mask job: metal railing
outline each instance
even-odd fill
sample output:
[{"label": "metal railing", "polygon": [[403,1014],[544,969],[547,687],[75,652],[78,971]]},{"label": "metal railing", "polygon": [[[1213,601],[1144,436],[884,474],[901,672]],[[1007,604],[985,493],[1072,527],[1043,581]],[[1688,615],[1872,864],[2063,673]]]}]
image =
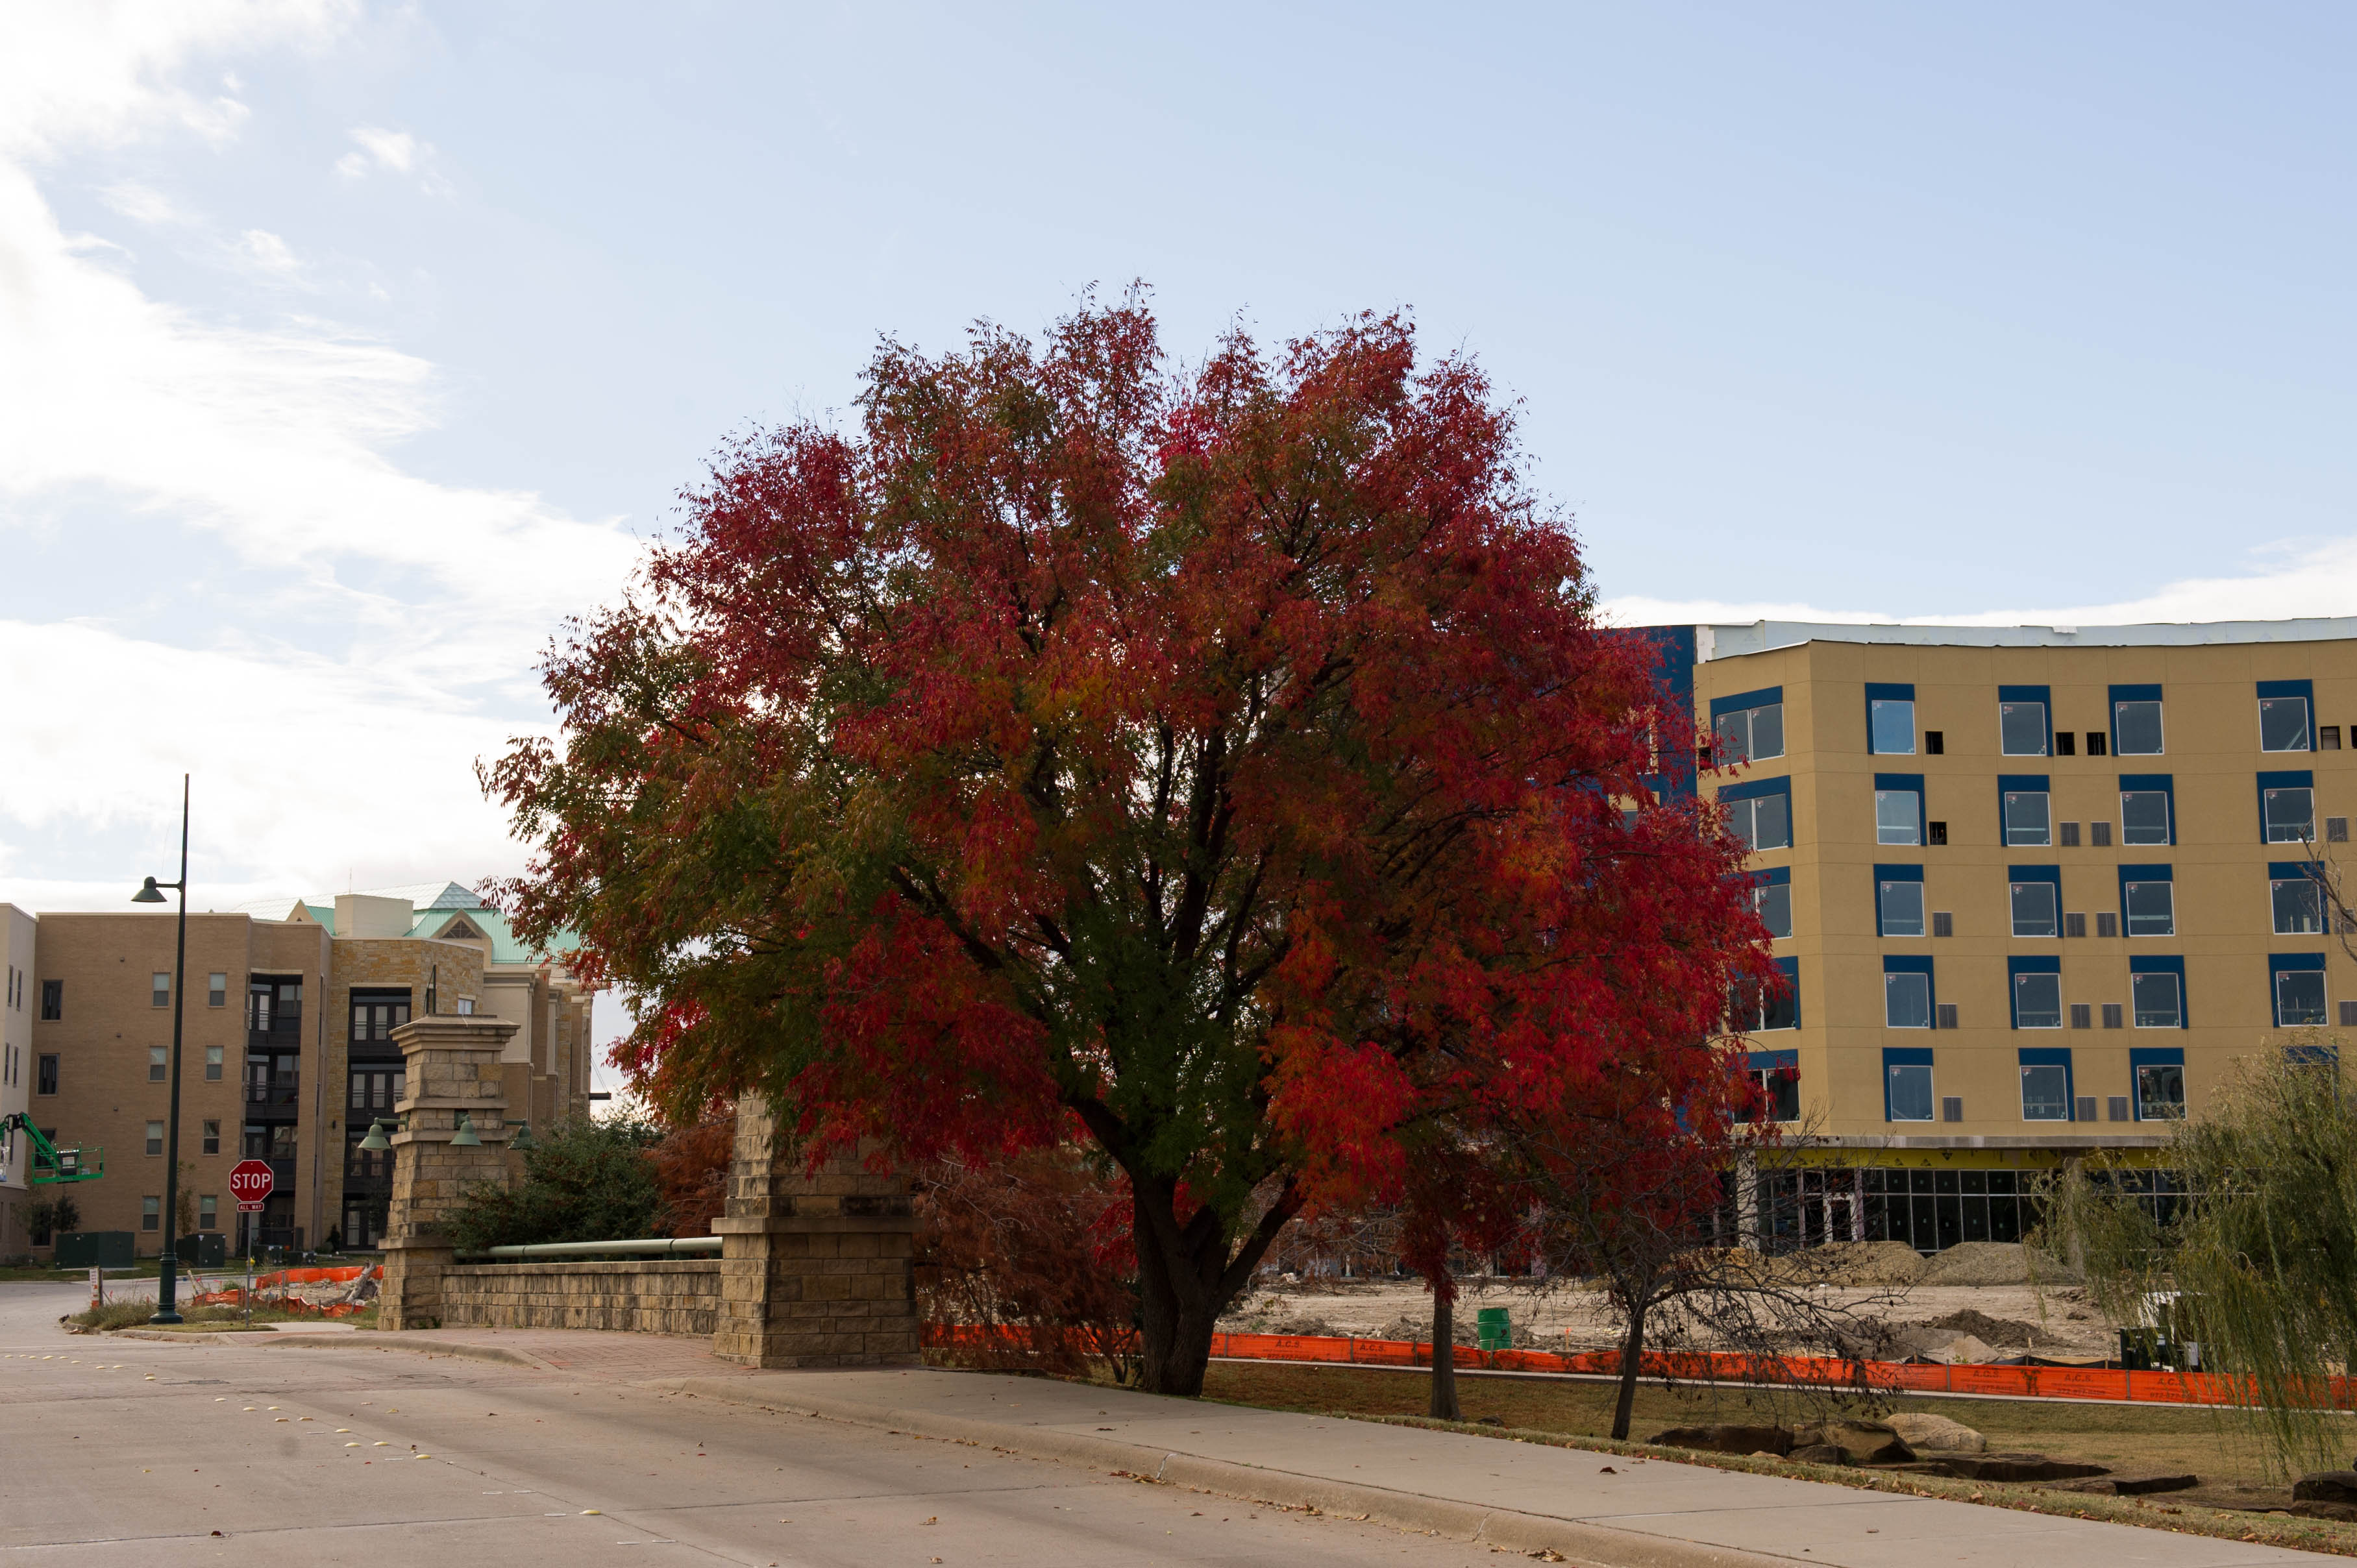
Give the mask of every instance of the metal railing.
[{"label": "metal railing", "polygon": [[465,1259],[514,1260],[609,1255],[638,1256],[664,1256],[695,1254],[716,1254],[722,1251],[724,1238],[716,1236],[507,1245],[457,1254]]}]

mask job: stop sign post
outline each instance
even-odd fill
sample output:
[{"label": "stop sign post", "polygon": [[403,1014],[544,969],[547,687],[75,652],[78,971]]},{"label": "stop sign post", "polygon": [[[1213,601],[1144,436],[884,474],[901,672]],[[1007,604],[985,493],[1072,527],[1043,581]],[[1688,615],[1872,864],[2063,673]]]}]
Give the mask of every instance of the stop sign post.
[{"label": "stop sign post", "polygon": [[230,1174],[229,1184],[240,1212],[257,1212],[262,1210],[274,1186],[274,1176],[269,1165],[263,1160],[248,1158],[238,1163]]}]

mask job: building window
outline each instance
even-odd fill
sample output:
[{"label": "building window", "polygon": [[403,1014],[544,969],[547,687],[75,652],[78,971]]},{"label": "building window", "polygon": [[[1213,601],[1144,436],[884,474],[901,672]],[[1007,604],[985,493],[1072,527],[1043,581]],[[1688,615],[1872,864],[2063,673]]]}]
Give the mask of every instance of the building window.
[{"label": "building window", "polygon": [[223,1078],[224,1058],[224,1047],[218,1046],[205,1047],[205,1079],[209,1081],[219,1081]]},{"label": "building window", "polygon": [[1714,743],[1713,761],[1722,766],[1781,757],[1785,754],[1781,687],[1715,701],[1711,705]]},{"label": "building window", "polygon": [[155,1194],[142,1197],[142,1216],[141,1228],[143,1231],[154,1231],[160,1229],[161,1198]]},{"label": "building window", "polygon": [[1913,755],[1917,751],[1914,692],[1912,684],[1870,684],[1867,686],[1869,752],[1881,755]]},{"label": "building window", "polygon": [[2070,1007],[2070,1027],[2074,1030],[2093,1029],[2093,1007],[2086,1004],[2072,1004]]},{"label": "building window", "polygon": [[2062,1006],[2059,972],[2020,972],[2012,975],[2013,988],[2014,1023],[2017,1028],[2060,1028],[2062,1025]]},{"label": "building window", "polygon": [[2005,843],[2009,846],[2048,846],[2051,841],[2050,795],[2042,788],[2003,790],[2002,805]]},{"label": "building window", "polygon": [[[2173,902],[2173,883],[2165,877],[2122,880],[2123,908],[2129,938],[2174,936]],[[2124,872],[2147,868],[2123,868]]]},{"label": "building window", "polygon": [[2021,1051],[2019,1065],[2022,1120],[2035,1122],[2067,1122],[2072,1119],[2071,1067],[2067,1048]]},{"label": "building window", "polygon": [[2273,843],[2313,843],[2315,839],[2313,789],[2306,775],[2300,775],[2300,782],[2270,786],[2263,781],[2260,789],[2266,842]]},{"label": "building window", "polygon": [[1729,831],[1754,852],[1792,847],[1792,842],[1788,779],[1774,779],[1757,785],[1738,786],[1720,791],[1719,799],[1725,806]]},{"label": "building window", "polygon": [[2302,752],[2313,750],[2310,728],[2310,699],[2306,690],[2286,690],[2278,692],[2275,688],[2308,688],[2309,682],[2261,682],[2259,708],[2262,751],[2270,752]]},{"label": "building window", "polygon": [[40,1054],[38,1058],[37,1070],[37,1093],[46,1096],[54,1096],[59,1092],[59,1058],[57,1054]]},{"label": "building window", "polygon": [[150,1121],[145,1123],[145,1153],[150,1155],[161,1155],[164,1152],[165,1140],[163,1121]]},{"label": "building window", "polygon": [[391,1043],[393,1030],[410,1021],[411,1006],[408,992],[371,993],[355,991],[351,999],[351,1023],[350,1038],[352,1043]]},{"label": "building window", "polygon": [[2123,789],[2121,795],[2121,842],[2123,845],[2168,845],[2173,842],[2169,790],[2152,789]]},{"label": "building window", "polygon": [[2054,882],[2041,878],[2011,882],[2010,888],[2012,935],[2019,938],[2035,937],[2050,938],[2058,936],[2058,889]]},{"label": "building window", "polygon": [[[2164,753],[2161,693],[2158,686],[2136,687],[2114,685],[2110,690],[2113,709],[2112,750],[2119,756],[2157,756]],[[2097,755],[2091,743],[2090,755]]]},{"label": "building window", "polygon": [[2136,1090],[2135,1104],[2136,1120],[2182,1120],[2187,1112],[2182,1050],[2136,1050],[2131,1051]]},{"label": "building window", "polygon": [[43,1021],[59,1021],[62,1015],[62,980],[51,979],[42,981],[40,1017]]},{"label": "building window", "polygon": [[2047,688],[2000,688],[1999,702],[2001,752],[2007,756],[2044,756],[2050,753],[2049,740]]},{"label": "building window", "polygon": [[2321,1027],[2327,1023],[2327,1001],[2323,954],[2307,955],[2272,955],[2276,1027]]},{"label": "building window", "polygon": [[151,983],[151,1004],[158,1008],[169,1006],[171,998],[171,977],[169,972],[153,972]]},{"label": "building window", "polygon": [[147,1076],[150,1082],[161,1082],[167,1079],[168,1073],[168,1048],[161,1046],[148,1047]]},{"label": "building window", "polygon": [[[1886,937],[1921,937],[1924,935],[1924,886],[1918,867],[1878,867],[1877,891],[1879,934]],[[1914,871],[1915,875],[1892,875]]]},{"label": "building window", "polygon": [[198,1228],[199,1231],[211,1231],[218,1229],[218,1197],[205,1194],[198,1198]]},{"label": "building window", "polygon": [[223,972],[212,972],[208,975],[208,1006],[213,1008],[225,1008],[227,993],[227,974]]},{"label": "building window", "polygon": [[2143,1028],[2179,1028],[2184,1026],[2184,1015],[2181,976],[2172,972],[2133,972],[2130,977],[2135,1027]]},{"label": "building window", "polygon": [[1878,789],[1876,792],[1876,828],[1878,843],[1892,845],[1918,845],[1921,843],[1921,796],[1912,790]]},{"label": "building window", "polygon": [[[1788,939],[1792,935],[1791,889],[1788,870],[1780,869],[1763,880],[1755,882],[1752,891],[1755,912],[1771,940]],[[461,1015],[470,1015],[472,998],[461,998],[458,1004]]]},{"label": "building window", "polygon": [[1886,1120],[1892,1122],[1930,1122],[1933,1120],[1934,1099],[1932,1054],[1928,1049],[1885,1049]]},{"label": "building window", "polygon": [[1928,968],[1891,969],[1889,960],[1886,960],[1886,1024],[1887,1027],[1932,1029],[1933,1023],[1932,977]]},{"label": "building window", "polygon": [[2322,934],[2324,928],[2323,890],[2316,875],[2302,864],[2271,865],[2271,904],[2274,931],[2277,934]]},{"label": "building window", "polygon": [[2108,1003],[2102,1004],[2102,1026],[2106,1029],[2117,1029],[2125,1026],[2124,1009],[2120,1004]]},{"label": "building window", "polygon": [[1747,1072],[1758,1097],[1763,1117],[1770,1122],[1784,1122],[1799,1121],[1797,1053],[1792,1051],[1751,1052],[1747,1055]]},{"label": "building window", "polygon": [[2076,736],[2074,732],[2065,731],[2058,731],[2053,737],[2055,755],[2065,757],[2075,756]]},{"label": "building window", "polygon": [[[460,997],[456,1000],[456,1014],[461,1016],[472,1016],[475,1011],[475,997]],[[1781,934],[1789,936],[1789,904],[1786,914],[1786,922],[1787,929]]]},{"label": "building window", "polygon": [[201,1122],[202,1138],[201,1152],[206,1155],[212,1155],[221,1154],[221,1122],[218,1120],[206,1120]]}]

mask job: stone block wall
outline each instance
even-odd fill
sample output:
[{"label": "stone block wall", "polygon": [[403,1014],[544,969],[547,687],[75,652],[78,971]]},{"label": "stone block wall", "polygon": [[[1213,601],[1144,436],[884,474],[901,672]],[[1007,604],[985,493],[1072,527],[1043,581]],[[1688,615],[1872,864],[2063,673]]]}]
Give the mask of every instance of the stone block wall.
[{"label": "stone block wall", "polygon": [[454,1265],[443,1272],[440,1321],[447,1326],[574,1328],[708,1336],[716,1330],[721,1297],[721,1260],[714,1259],[650,1259],[623,1262],[543,1262]]}]

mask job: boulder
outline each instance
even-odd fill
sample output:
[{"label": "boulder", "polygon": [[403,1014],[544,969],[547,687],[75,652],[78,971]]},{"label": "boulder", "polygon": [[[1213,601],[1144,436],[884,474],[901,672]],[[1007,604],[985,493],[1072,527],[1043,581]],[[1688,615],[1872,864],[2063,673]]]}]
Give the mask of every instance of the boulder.
[{"label": "boulder", "polygon": [[1792,1444],[1792,1433],[1780,1426],[1720,1425],[1673,1428],[1646,1439],[1649,1444],[1733,1455],[1750,1455],[1763,1451],[1779,1456],[1787,1453]]},{"label": "boulder", "polygon": [[2016,1454],[1943,1455],[1941,1462],[1949,1474],[1969,1480],[1995,1482],[2024,1482],[2070,1480],[2109,1475],[2107,1466],[2058,1460],[2041,1455]]},{"label": "boulder", "polygon": [[2294,1485],[2292,1494],[2295,1502],[2326,1502],[2357,1507],[2357,1469],[2310,1473],[2301,1477]]},{"label": "boulder", "polygon": [[1910,1448],[1920,1454],[1981,1453],[1986,1450],[1986,1439],[1982,1434],[1947,1417],[1931,1413],[1905,1413],[1890,1416],[1887,1423]]},{"label": "boulder", "polygon": [[2091,1494],[2132,1497],[2190,1489],[2200,1484],[2198,1477],[2189,1474],[2147,1474],[2135,1476],[2110,1477],[2082,1481],[2069,1485],[2065,1489]]},{"label": "boulder", "polygon": [[1793,1434],[1794,1447],[1822,1444],[1841,1450],[1846,1463],[1858,1465],[1895,1464],[1911,1461],[1917,1456],[1889,1423],[1858,1419],[1830,1422]]},{"label": "boulder", "polygon": [[1814,1444],[1794,1448],[1784,1456],[1790,1460],[1831,1465],[1846,1465],[1850,1462],[1844,1451],[1838,1447],[1824,1444]]},{"label": "boulder", "polygon": [[2296,1500],[2289,1510],[2293,1517],[2350,1522],[2357,1522],[2357,1505],[2320,1500]]}]

